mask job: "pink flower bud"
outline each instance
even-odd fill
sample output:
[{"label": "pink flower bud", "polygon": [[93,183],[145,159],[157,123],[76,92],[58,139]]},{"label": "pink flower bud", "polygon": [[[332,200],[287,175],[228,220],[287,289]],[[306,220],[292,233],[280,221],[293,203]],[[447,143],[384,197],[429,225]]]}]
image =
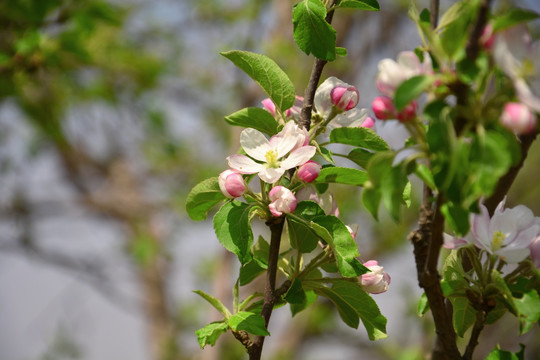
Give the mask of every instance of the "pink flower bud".
[{"label": "pink flower bud", "polygon": [[262,102],[264,108],[272,114],[272,116],[275,116],[275,105],[270,98],[267,98],[261,101],[261,104]]},{"label": "pink flower bud", "polygon": [[297,174],[298,178],[304,182],[309,183],[313,182],[318,176],[321,170],[321,165],[314,161],[310,160],[309,161],[299,167]]},{"label": "pink flower bud", "polygon": [[289,213],[294,211],[297,205],[297,201],[294,195],[288,188],[281,186],[275,186],[269,193],[269,198],[271,202],[269,205],[269,209],[273,216],[278,217],[285,213]]},{"label": "pink flower bud", "polygon": [[374,119],[369,116],[368,115],[360,126],[361,127],[367,128],[371,128],[373,127],[375,123]]},{"label": "pink flower bud", "polygon": [[536,128],[537,122],[536,116],[532,112],[527,106],[521,103],[512,102],[505,104],[502,114],[500,118],[501,124],[505,127],[519,134],[524,134],[532,132]]},{"label": "pink flower bud", "polygon": [[417,106],[417,102],[415,101],[410,102],[412,103],[407,104],[403,110],[397,114],[397,119],[401,122],[407,122],[415,118],[416,116]]},{"label": "pink flower bud", "polygon": [[358,104],[359,98],[359,93],[355,86],[347,86],[338,85],[331,90],[330,94],[330,98],[333,105],[338,109],[342,111],[347,111],[353,108]]},{"label": "pink flower bud", "polygon": [[303,104],[304,98],[300,96],[296,95],[295,100],[295,102],[293,106],[285,111],[285,116],[288,118],[298,119],[300,115],[301,110],[303,106]]},{"label": "pink flower bud", "polygon": [[222,172],[219,176],[218,181],[221,192],[228,198],[235,198],[243,195],[245,188],[245,184],[242,175],[237,172],[233,170],[229,169]]},{"label": "pink flower bud", "polygon": [[530,245],[531,258],[533,263],[537,269],[540,269],[540,234]]},{"label": "pink flower bud", "polygon": [[495,37],[493,31],[494,30],[492,25],[491,24],[487,24],[484,28],[481,35],[479,40],[481,45],[487,50],[491,50],[493,48],[494,40],[495,42]]},{"label": "pink flower bud", "polygon": [[390,276],[385,272],[383,267],[379,266],[377,260],[370,260],[363,264],[367,268],[372,271],[362,275],[361,276],[361,283],[362,287],[365,291],[373,294],[377,294],[382,293],[387,291],[391,280]]},{"label": "pink flower bud", "polygon": [[372,109],[376,117],[381,120],[385,120],[392,119],[396,118],[396,111],[393,102],[391,98],[387,96],[379,96],[374,99],[372,103]]}]

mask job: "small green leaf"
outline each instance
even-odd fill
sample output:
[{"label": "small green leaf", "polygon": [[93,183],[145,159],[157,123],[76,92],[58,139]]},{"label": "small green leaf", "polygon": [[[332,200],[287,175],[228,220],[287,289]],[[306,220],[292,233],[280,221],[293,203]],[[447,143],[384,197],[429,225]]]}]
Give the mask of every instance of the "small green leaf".
[{"label": "small green leaf", "polygon": [[363,168],[367,168],[367,164],[370,159],[374,154],[375,153],[360,148],[356,148],[352,150],[351,150],[347,156],[350,160],[354,162],[358,165]]},{"label": "small green leaf", "polygon": [[375,151],[382,151],[390,149],[389,145],[371,129],[359,127],[355,128],[345,127],[340,127],[332,130],[330,134],[330,142],[351,145]]},{"label": "small green leaf", "polygon": [[350,327],[357,328],[359,324],[359,319],[361,319],[368,334],[370,340],[379,340],[387,337],[386,332],[386,326],[387,320],[381,313],[375,301],[361,287],[358,283],[342,280],[344,281],[336,281],[331,288],[322,286],[315,289],[316,293],[329,299],[336,305],[339,314],[343,321]]},{"label": "small green leaf", "polygon": [[339,7],[344,8],[352,8],[361,10],[374,11],[379,11],[380,7],[377,1],[375,0],[344,0],[340,2]]},{"label": "small green leaf", "polygon": [[327,230],[331,238],[324,238],[330,246],[336,259],[336,263],[341,274],[345,277],[356,277],[370,271],[358,261],[359,254],[357,245],[346,226],[340,219],[335,216],[329,215],[325,215],[314,218],[312,222],[321,226]]},{"label": "small green leaf", "polygon": [[486,358],[486,360],[521,360],[519,356],[508,351],[502,350],[500,348],[498,344],[497,346]]},{"label": "small green leaf", "polygon": [[464,208],[460,205],[457,205],[451,202],[447,202],[441,206],[441,211],[450,226],[455,234],[464,236],[468,233],[470,226],[469,217],[469,213],[468,209]]},{"label": "small green leaf", "polygon": [[534,324],[540,320],[540,298],[537,291],[534,289],[523,294],[522,298],[514,298],[514,303],[519,312],[520,328],[520,335],[524,334],[531,330]]},{"label": "small green leaf", "polygon": [[428,300],[426,295],[424,291],[421,296],[418,302],[417,307],[417,314],[419,317],[423,317],[427,312],[430,309]]},{"label": "small green leaf", "polygon": [[216,298],[208,294],[201,290],[194,290],[193,292],[197,294],[203,298],[208,302],[222,314],[226,319],[230,317],[231,315],[230,311]]},{"label": "small green leaf", "polygon": [[415,173],[430,189],[435,190],[436,190],[436,186],[431,171],[426,165],[422,164],[417,164],[416,168],[415,169]]},{"label": "small green leaf", "polygon": [[269,336],[270,334],[265,327],[265,322],[263,317],[259,314],[254,313],[250,312],[242,311],[231,316],[228,320],[228,324],[233,330],[237,331],[244,330],[249,333],[255,335],[265,336]]},{"label": "small green leaf", "polygon": [[295,92],[294,85],[282,69],[271,59],[263,55],[245,51],[233,50],[235,51],[223,52],[220,54],[230,60],[258,83],[274,103],[279,111],[282,112],[292,107],[295,101]]},{"label": "small green leaf", "polygon": [[342,47],[336,47],[336,55],[342,57],[346,57],[348,54],[348,52],[346,48]]},{"label": "small green leaf", "polygon": [[301,281],[297,278],[295,278],[292,283],[286,294],[284,295],[284,299],[290,304],[295,304],[297,305],[302,304],[306,302],[306,295],[304,290],[303,290]]},{"label": "small green leaf", "polygon": [[317,295],[313,290],[309,290],[305,291],[305,296],[306,300],[301,304],[290,304],[290,305],[292,316],[294,316],[298,313],[305,309],[310,305],[315,302],[318,296]]},{"label": "small green leaf", "polygon": [[359,169],[339,167],[330,166],[322,169],[319,175],[315,181],[315,184],[324,183],[338,183],[342,184],[358,186],[362,186],[368,178],[367,173]]},{"label": "small green leaf", "polygon": [[397,110],[400,111],[404,109],[410,102],[414,100],[431,85],[434,81],[434,77],[425,75],[418,75],[410,78],[403,82],[396,90],[394,98],[395,105]]},{"label": "small green leaf", "polygon": [[527,9],[514,8],[496,17],[493,23],[493,31],[499,31],[508,28],[523,22],[526,22],[537,19],[540,15],[538,13],[531,10]]},{"label": "small green leaf", "polygon": [[499,299],[501,299],[511,313],[518,316],[518,310],[514,301],[512,294],[500,272],[493,268],[491,275],[492,282],[497,288],[500,291],[500,295]]},{"label": "small green leaf", "polygon": [[250,213],[253,208],[251,205],[238,201],[232,201],[224,204],[214,217],[214,229],[220,243],[228,250],[236,254],[242,264],[248,263],[252,257],[250,251],[251,246],[253,242],[253,235],[250,224]]},{"label": "small green leaf", "polygon": [[464,297],[450,297],[453,307],[453,324],[456,331],[457,335],[463,338],[467,329],[474,324],[476,319],[476,315],[477,311],[473,308],[468,299]]},{"label": "small green leaf", "polygon": [[254,128],[271,136],[276,134],[278,131],[278,123],[270,113],[262,108],[253,107],[249,107],[238,111],[224,118],[230,125],[236,126]]},{"label": "small green leaf", "polygon": [[214,346],[216,341],[220,335],[226,332],[229,326],[223,321],[219,321],[217,322],[213,322],[198,330],[196,332],[199,344],[202,350],[206,345]]},{"label": "small green leaf", "polygon": [[301,50],[308,55],[312,53],[317,58],[328,61],[334,61],[336,57],[336,32],[330,24],[326,20],[326,6],[319,0],[304,0],[293,7],[293,36],[296,43]]},{"label": "small green leaf", "polygon": [[195,186],[190,192],[187,197],[186,204],[186,209],[188,214],[192,220],[204,220],[208,211],[220,202],[227,198],[222,193],[219,187],[218,181],[218,177],[214,177],[203,181]]}]

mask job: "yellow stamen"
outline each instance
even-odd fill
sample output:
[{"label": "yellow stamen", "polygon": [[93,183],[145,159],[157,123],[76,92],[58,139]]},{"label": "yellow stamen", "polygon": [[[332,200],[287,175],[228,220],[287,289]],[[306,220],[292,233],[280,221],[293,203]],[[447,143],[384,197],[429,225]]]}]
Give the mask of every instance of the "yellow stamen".
[{"label": "yellow stamen", "polygon": [[506,237],[500,231],[496,231],[495,233],[494,231],[492,242],[494,252],[495,251],[499,250],[502,246]]},{"label": "yellow stamen", "polygon": [[276,150],[269,150],[265,155],[267,166],[271,168],[277,168],[279,167],[278,154]]}]

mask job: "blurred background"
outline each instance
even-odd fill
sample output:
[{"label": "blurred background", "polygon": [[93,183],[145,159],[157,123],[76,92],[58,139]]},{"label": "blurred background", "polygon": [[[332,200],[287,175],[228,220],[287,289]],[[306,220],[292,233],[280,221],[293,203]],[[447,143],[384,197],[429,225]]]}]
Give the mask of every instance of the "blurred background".
[{"label": "blurred background", "polygon": [[[225,156],[237,152],[239,130],[228,127],[223,118],[245,106],[259,106],[265,94],[218,52],[237,49],[263,53],[274,59],[290,76],[299,94],[303,94],[313,60],[300,52],[292,40],[291,0],[2,0],[0,8],[0,360],[120,359],[143,360],[242,359],[244,349],[229,333],[221,337],[216,346],[200,350],[194,331],[220,316],[191,291],[201,289],[231,305],[231,289],[238,275],[239,263],[219,245],[212,229],[212,212],[205,222],[192,222],[183,208],[187,194],[195,184],[226,169]],[[363,260],[375,258],[393,278],[389,292],[373,296],[388,319],[389,338],[372,344],[361,326],[357,331],[342,324],[330,303],[319,300],[316,305],[291,319],[287,306],[274,312],[265,349],[266,359],[328,360],[333,359],[423,359],[431,347],[434,331],[428,316],[420,319],[415,313],[419,294],[411,246],[405,238],[414,225],[418,204],[418,190],[411,206],[397,225],[381,210],[381,222],[375,223],[360,206],[360,191],[334,186],[343,222],[360,224],[357,239]],[[333,75],[360,88],[360,107],[368,107],[377,94],[374,85],[378,61],[420,44],[414,25],[407,17],[408,1],[380,0],[381,12],[338,11],[333,22],[338,34],[338,45],[348,48],[348,56],[328,65],[322,78]],[[526,359],[537,359],[540,351],[539,328],[517,339],[518,322],[508,317],[502,325],[486,328],[476,355],[480,360],[499,342],[503,349],[517,351],[520,343],[527,343]],[[540,216],[540,188],[538,178],[539,145],[535,145],[509,197],[508,206],[524,203]],[[376,124],[376,131],[396,148],[405,140],[405,131],[394,124]],[[495,7],[499,12],[511,5],[540,11],[538,0],[497,1]],[[442,11],[455,1],[441,0]],[[416,1],[420,8],[428,6],[428,0]],[[533,32],[538,34],[538,23],[533,23]],[[262,285],[256,281],[249,290]]]}]

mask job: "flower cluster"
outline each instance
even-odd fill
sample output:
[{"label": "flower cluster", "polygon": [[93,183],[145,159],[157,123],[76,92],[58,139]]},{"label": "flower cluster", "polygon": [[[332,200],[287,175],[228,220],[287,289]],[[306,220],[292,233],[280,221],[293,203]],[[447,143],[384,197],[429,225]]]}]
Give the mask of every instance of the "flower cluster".
[{"label": "flower cluster", "polygon": [[382,120],[397,119],[402,122],[408,122],[416,117],[417,107],[416,101],[412,101],[402,110],[398,112],[394,106],[393,97],[397,88],[405,81],[414,76],[419,75],[431,75],[433,72],[430,56],[426,54],[422,63],[416,54],[410,51],[405,51],[398,54],[397,62],[392,59],[384,59],[380,61],[378,66],[379,72],[376,79],[376,85],[378,89],[383,95],[375,98],[372,103],[372,109],[378,119]]},{"label": "flower cluster", "polygon": [[530,256],[535,264],[540,268],[539,240],[540,232],[540,218],[534,216],[531,210],[521,204],[513,208],[505,209],[505,199],[497,207],[491,218],[486,207],[480,204],[480,214],[471,214],[470,219],[471,229],[467,236],[463,238],[452,237],[446,234],[444,246],[450,249],[456,249],[466,245],[471,244],[488,253],[496,255],[508,263],[518,263]]},{"label": "flower cluster", "polygon": [[495,35],[493,55],[495,61],[508,77],[512,80],[518,101],[507,103],[504,107],[501,117],[501,124],[519,135],[529,133],[535,130],[537,126],[537,119],[535,113],[540,112],[540,98],[534,94],[540,94],[540,43],[532,43],[531,36],[527,28],[523,23],[512,27]]}]

